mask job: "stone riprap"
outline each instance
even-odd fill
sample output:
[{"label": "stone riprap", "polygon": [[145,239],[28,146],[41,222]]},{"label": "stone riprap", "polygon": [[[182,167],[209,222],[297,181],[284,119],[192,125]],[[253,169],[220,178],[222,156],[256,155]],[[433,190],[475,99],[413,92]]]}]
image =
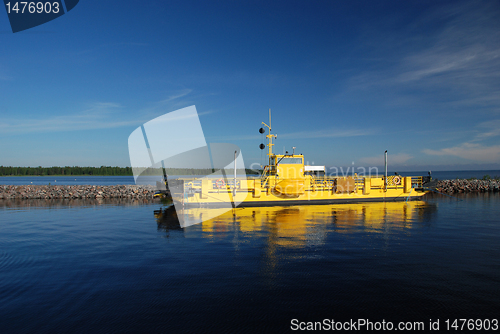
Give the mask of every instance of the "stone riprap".
[{"label": "stone riprap", "polygon": [[[117,185],[105,186],[83,185],[0,185],[0,199],[119,199],[152,199],[154,194],[157,190],[155,186],[149,185]],[[500,180],[482,180],[474,179],[470,180],[462,179],[455,179],[453,180],[441,180],[437,181],[436,190],[440,192],[453,193],[495,192],[500,191]]]},{"label": "stone riprap", "polygon": [[454,180],[442,180],[438,181],[436,186],[436,190],[440,192],[453,193],[464,193],[487,192],[498,192],[500,187],[500,181],[492,179],[486,180],[473,179],[469,180],[465,179],[456,179]]},{"label": "stone riprap", "polygon": [[135,199],[152,199],[156,189],[154,186],[144,185],[118,185],[104,186],[82,185],[0,185],[0,199],[107,199],[112,198]]}]

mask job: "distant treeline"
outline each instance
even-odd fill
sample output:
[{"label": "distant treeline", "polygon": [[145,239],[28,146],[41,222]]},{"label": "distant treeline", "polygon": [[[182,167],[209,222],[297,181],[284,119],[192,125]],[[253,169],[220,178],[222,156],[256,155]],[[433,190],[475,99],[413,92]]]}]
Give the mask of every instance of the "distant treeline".
[{"label": "distant treeline", "polygon": [[133,175],[132,168],[130,167],[113,167],[109,166],[93,167],[81,167],[75,166],[55,167],[57,166],[49,167],[22,167],[0,166],[0,176],[49,176],[53,175],[58,176],[69,176],[76,175],[74,176],[91,175],[110,176],[114,175],[121,176]]},{"label": "distant treeline", "polygon": [[[212,169],[203,169],[181,168],[165,168],[167,175],[210,175],[216,171]],[[145,170],[141,169],[140,174],[145,176],[152,175],[162,175],[163,172],[161,168],[148,168]],[[241,173],[252,174],[258,174],[262,171],[253,170],[251,169],[237,169],[237,174],[243,174]],[[234,174],[234,169],[223,169],[226,175],[230,176]]]},{"label": "distant treeline", "polygon": [[[131,167],[113,167],[109,166],[93,167],[81,167],[75,166],[55,167],[22,167],[0,166],[0,176],[83,176],[87,175],[102,176],[133,176],[133,171]],[[207,175],[212,173],[212,170],[206,169],[173,168],[167,168],[165,172],[169,175]],[[161,169],[149,168],[143,172],[142,175],[161,175],[162,173]],[[250,169],[246,169],[246,174],[258,174],[258,172]]]}]

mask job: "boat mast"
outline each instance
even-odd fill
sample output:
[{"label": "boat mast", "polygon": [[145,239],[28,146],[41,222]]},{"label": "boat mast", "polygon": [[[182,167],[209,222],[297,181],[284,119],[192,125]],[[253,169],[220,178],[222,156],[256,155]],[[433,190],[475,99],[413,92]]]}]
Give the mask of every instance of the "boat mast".
[{"label": "boat mast", "polygon": [[277,138],[277,135],[275,135],[271,134],[271,109],[269,109],[269,125],[263,122],[261,123],[269,129],[269,134],[265,136],[268,138],[268,145],[267,145],[269,149],[268,158],[269,156],[269,165],[271,165],[271,158],[273,155],[272,150],[272,146],[274,146],[273,141],[272,143],[273,138]]}]

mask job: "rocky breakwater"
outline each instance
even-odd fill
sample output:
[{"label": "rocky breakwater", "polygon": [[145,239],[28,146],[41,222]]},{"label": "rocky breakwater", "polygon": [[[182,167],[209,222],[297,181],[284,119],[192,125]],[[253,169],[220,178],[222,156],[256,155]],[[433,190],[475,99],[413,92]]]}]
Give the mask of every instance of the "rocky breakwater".
[{"label": "rocky breakwater", "polygon": [[0,185],[0,200],[3,199],[103,199],[112,198],[135,199],[152,199],[156,189],[154,186],[144,185],[119,185],[103,186],[81,185],[21,185],[17,186],[13,185]]},{"label": "rocky breakwater", "polygon": [[491,179],[487,180],[471,179],[456,179],[454,180],[442,180],[438,181],[436,186],[436,190],[440,192],[451,193],[467,193],[490,192],[498,192],[500,189],[500,180]]}]

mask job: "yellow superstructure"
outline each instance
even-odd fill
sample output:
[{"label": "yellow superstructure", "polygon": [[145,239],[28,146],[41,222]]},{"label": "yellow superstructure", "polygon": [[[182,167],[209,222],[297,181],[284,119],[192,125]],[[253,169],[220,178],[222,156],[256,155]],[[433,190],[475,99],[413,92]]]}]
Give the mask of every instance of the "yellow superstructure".
[{"label": "yellow superstructure", "polygon": [[[409,176],[403,177],[396,175],[386,176],[360,176],[356,174],[341,176],[329,176],[324,173],[317,173],[319,169],[311,168],[316,166],[305,166],[303,154],[273,154],[273,139],[278,137],[271,133],[271,126],[263,123],[268,129],[268,145],[261,144],[261,148],[268,147],[268,155],[269,163],[263,170],[262,176],[251,178],[242,178],[222,177],[214,179],[203,178],[197,179],[182,179],[175,181],[183,183],[182,187],[177,187],[177,192],[171,192],[172,199],[186,207],[225,206],[230,202],[233,206],[263,206],[321,204],[352,203],[370,201],[385,201],[402,200],[406,201],[420,198],[427,192],[423,187],[423,178],[419,176]],[[266,132],[262,127],[260,133]]]}]

